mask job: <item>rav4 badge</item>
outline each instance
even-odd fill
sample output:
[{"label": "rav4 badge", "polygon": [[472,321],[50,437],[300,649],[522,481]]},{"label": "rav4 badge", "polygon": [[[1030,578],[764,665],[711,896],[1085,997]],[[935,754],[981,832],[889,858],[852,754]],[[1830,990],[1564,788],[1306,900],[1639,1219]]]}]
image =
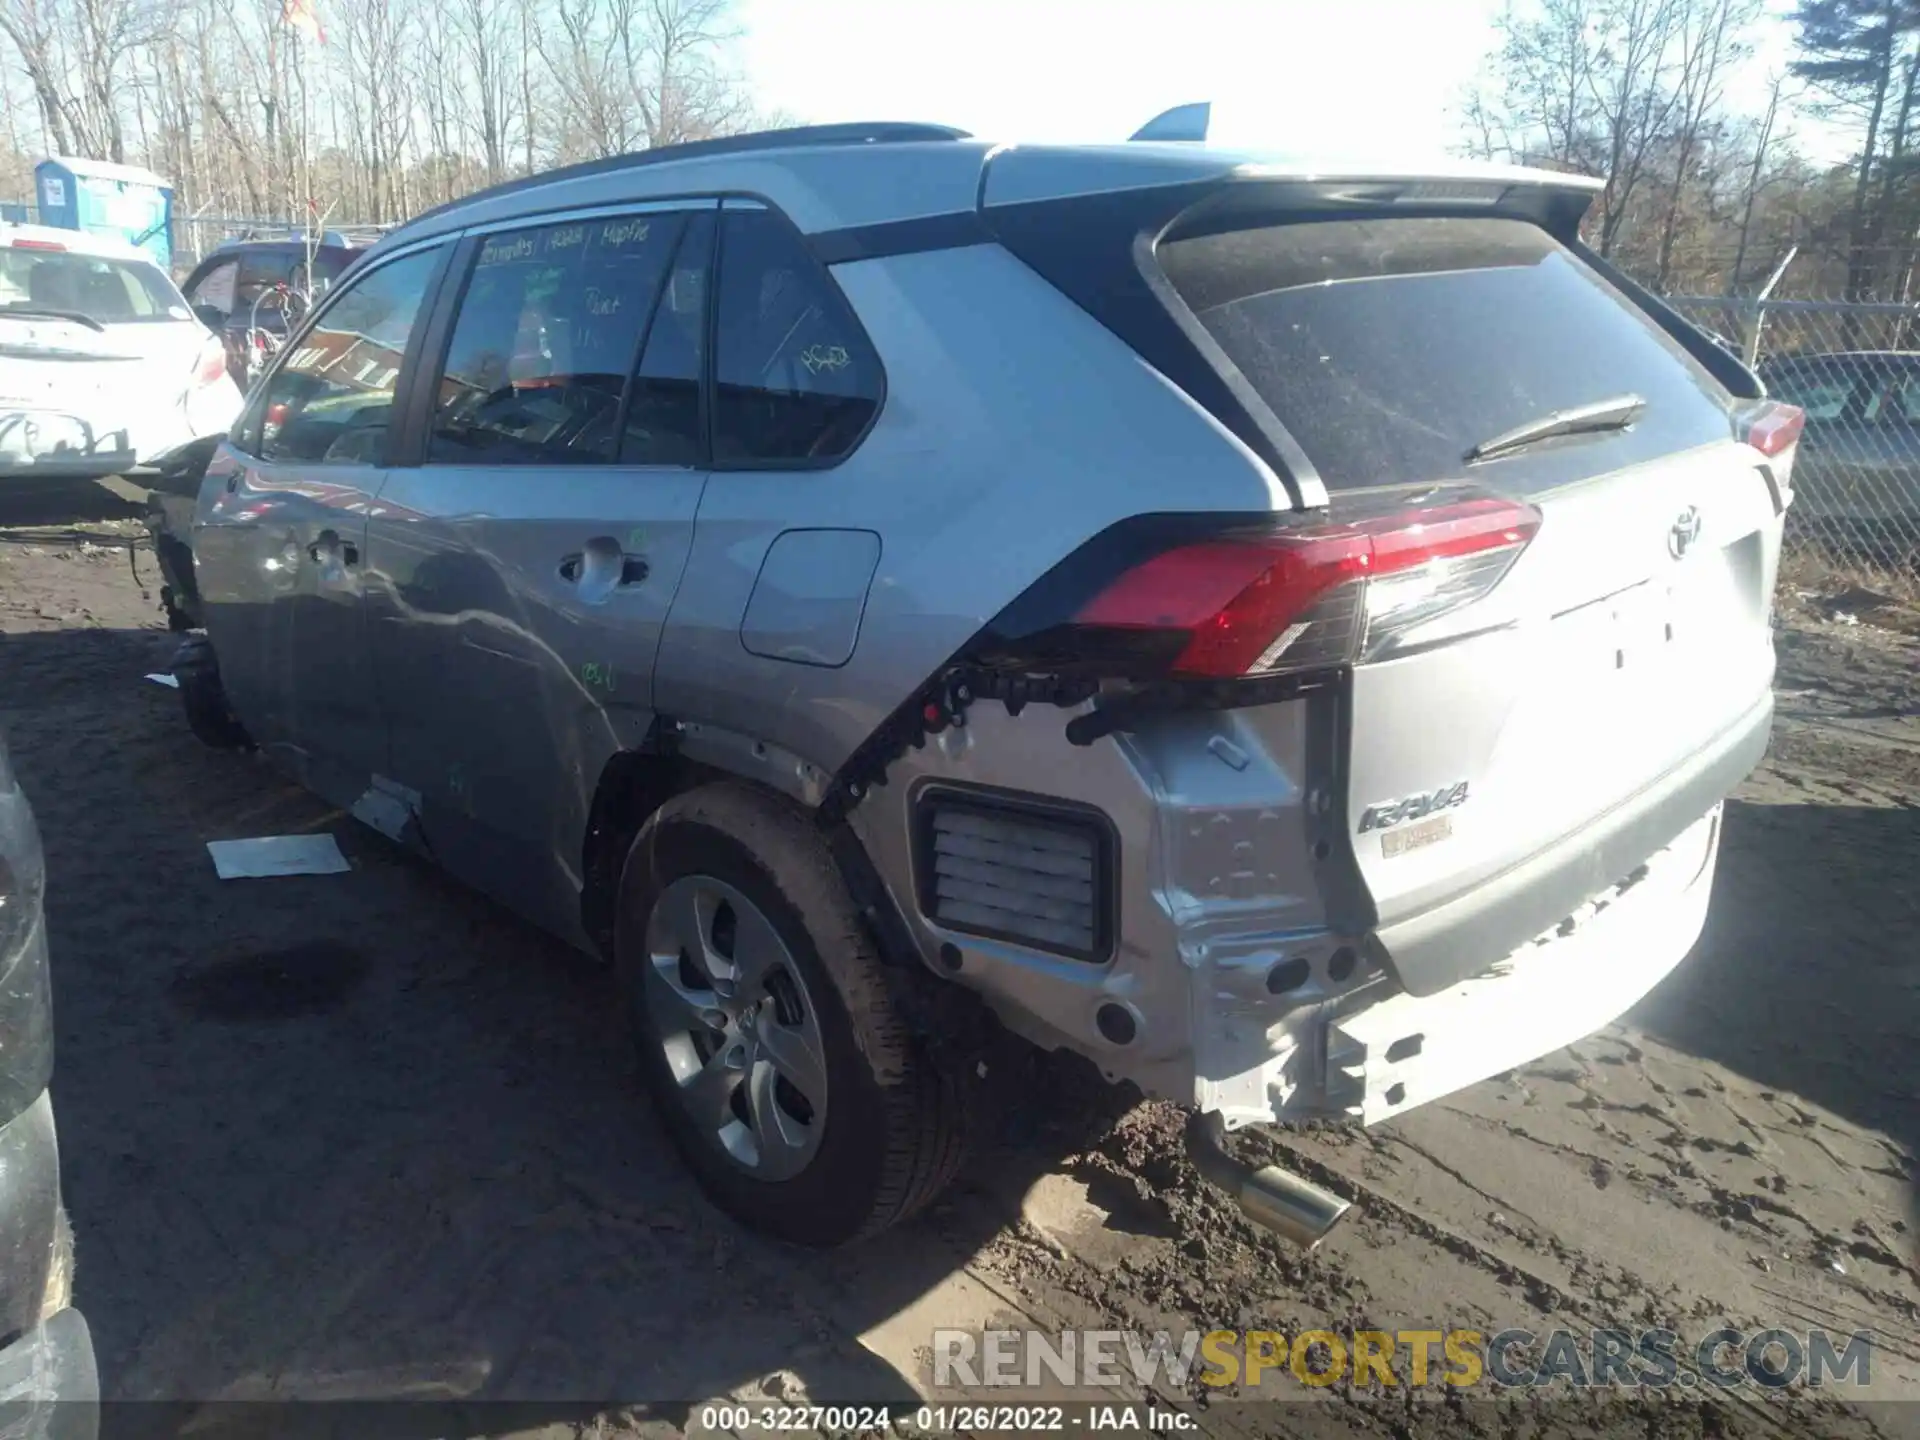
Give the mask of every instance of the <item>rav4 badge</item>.
[{"label": "rav4 badge", "polygon": [[1368,806],[1362,814],[1358,828],[1360,833],[1387,829],[1462,805],[1469,797],[1469,784],[1465,780],[1402,799],[1381,802]]}]

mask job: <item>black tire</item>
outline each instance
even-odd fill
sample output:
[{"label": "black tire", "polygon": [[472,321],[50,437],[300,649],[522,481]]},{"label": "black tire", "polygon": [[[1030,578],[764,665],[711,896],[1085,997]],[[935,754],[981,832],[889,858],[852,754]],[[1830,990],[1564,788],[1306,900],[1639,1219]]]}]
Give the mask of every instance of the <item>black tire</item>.
[{"label": "black tire", "polygon": [[251,748],[250,737],[230,708],[210,642],[203,636],[193,636],[183,643],[176,655],[172,668],[190,730],[204,744],[215,749],[230,750]]},{"label": "black tire", "polygon": [[[739,1222],[792,1243],[825,1249],[869,1237],[920,1212],[952,1179],[966,1155],[966,1128],[958,1087],[929,1063],[893,1006],[881,960],[817,830],[796,810],[743,786],[716,783],[674,798],[651,817],[631,847],[622,878],[616,930],[616,969],[638,1043],[642,1073],[673,1142],[710,1198]],[[769,1182],[733,1161],[692,1121],[650,1022],[641,967],[647,964],[647,927],[655,900],[670,883],[687,876],[710,876],[737,890],[759,908],[787,946],[820,1021],[829,1101],[819,1146],[804,1169],[789,1179]]]}]

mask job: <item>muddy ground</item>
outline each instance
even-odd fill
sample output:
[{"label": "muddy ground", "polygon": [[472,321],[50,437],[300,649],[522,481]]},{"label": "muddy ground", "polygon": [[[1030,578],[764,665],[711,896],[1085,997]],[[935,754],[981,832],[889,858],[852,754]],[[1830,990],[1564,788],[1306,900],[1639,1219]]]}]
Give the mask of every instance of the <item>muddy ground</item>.
[{"label": "muddy ground", "polygon": [[[55,503],[0,503],[0,719],[45,834],[58,1021],[56,1107],[79,1250],[78,1285],[110,1396],[133,1399],[472,1397],[530,1401],[503,1430],[667,1434],[698,1423],[700,1399],[904,1400],[927,1390],[931,1330],[999,1324],[1357,1329],[1666,1326],[1693,1340],[1720,1326],[1874,1331],[1873,1394],[1910,1404],[1854,1413],[1831,1397],[1629,1396],[1596,1413],[1329,1387],[1256,1402],[1163,1387],[1159,1397],[1218,1433],[1526,1434],[1531,1426],[1615,1422],[1637,1436],[1910,1433],[1920,1418],[1920,1274],[1913,1192],[1920,1137],[1920,628],[1914,611],[1870,593],[1784,587],[1780,721],[1771,758],[1729,808],[1713,913],[1698,952],[1618,1027],[1367,1135],[1330,1131],[1252,1139],[1359,1201],[1356,1215],[1310,1258],[1288,1251],[1235,1219],[1180,1159],[1176,1114],[1151,1104],[1129,1110],[1049,1069],[1024,1088],[1035,1098],[996,1122],[992,1152],[930,1218],[850,1256],[801,1256],[745,1234],[705,1206],[642,1102],[604,974],[288,786],[253,758],[205,751],[188,736],[173,692],[142,680],[172,654],[156,609],[157,578],[126,499],[92,490]],[[331,828],[355,867],[345,876],[221,883],[202,848],[208,839]],[[648,1398],[589,1426],[569,1401]]]}]

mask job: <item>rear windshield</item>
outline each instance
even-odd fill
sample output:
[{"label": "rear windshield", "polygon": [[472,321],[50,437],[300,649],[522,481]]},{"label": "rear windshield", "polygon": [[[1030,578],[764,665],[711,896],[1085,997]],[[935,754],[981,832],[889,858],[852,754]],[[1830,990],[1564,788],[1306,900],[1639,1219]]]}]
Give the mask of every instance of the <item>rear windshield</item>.
[{"label": "rear windshield", "polygon": [[0,315],[11,309],[83,315],[100,325],[188,319],[192,317],[177,289],[157,267],[145,261],[126,261],[63,251],[0,247]]},{"label": "rear windshield", "polygon": [[[1511,218],[1395,218],[1295,222],[1182,239],[1162,244],[1157,255],[1168,277],[1205,327],[1306,452],[1330,489],[1349,489],[1468,476],[1505,488],[1542,489],[1730,436],[1725,394],[1711,377],[1646,315],[1540,228]],[[1550,414],[1628,395],[1643,398],[1646,409],[1629,430],[1547,442],[1469,467],[1464,458],[1476,445]]]}]

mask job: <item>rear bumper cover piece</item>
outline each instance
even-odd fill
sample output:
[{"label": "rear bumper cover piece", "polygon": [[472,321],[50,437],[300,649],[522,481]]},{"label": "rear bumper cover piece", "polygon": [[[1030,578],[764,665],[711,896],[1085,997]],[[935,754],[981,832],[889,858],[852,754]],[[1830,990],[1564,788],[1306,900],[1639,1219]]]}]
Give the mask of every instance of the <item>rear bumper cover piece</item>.
[{"label": "rear bumper cover piece", "polygon": [[1417,914],[1379,927],[1374,933],[1375,956],[1413,996],[1435,995],[1485,969],[1489,956],[1507,955],[1627,874],[1644,859],[1672,843],[1726,797],[1764,758],[1771,732],[1774,702],[1770,693],[1712,745],[1590,825],[1458,897]]}]

